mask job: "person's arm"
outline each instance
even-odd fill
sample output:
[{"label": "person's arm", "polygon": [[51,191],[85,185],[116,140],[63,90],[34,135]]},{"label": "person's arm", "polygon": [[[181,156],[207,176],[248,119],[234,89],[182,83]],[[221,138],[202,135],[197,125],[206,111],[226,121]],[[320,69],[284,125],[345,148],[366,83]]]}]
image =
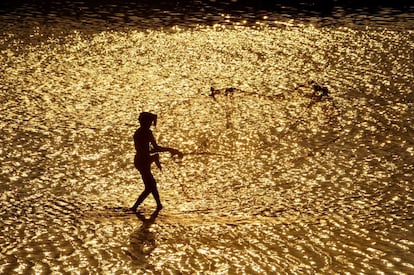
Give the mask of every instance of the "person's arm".
[{"label": "person's arm", "polygon": [[170,152],[172,156],[177,155],[180,157],[184,156],[183,155],[179,150],[173,148],[167,147],[163,147],[158,145],[155,140],[154,136],[151,133],[151,141],[150,141],[153,148],[152,148],[150,152],[152,153],[161,152]]}]

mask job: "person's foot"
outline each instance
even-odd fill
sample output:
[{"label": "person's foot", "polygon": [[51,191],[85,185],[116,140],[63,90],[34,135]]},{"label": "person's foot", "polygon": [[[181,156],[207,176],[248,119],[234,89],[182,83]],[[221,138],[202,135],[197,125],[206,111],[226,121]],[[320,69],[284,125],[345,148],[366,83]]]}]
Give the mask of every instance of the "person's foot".
[{"label": "person's foot", "polygon": [[157,205],[157,206],[156,210],[159,211],[163,208],[162,204],[161,204]]},{"label": "person's foot", "polygon": [[129,210],[134,213],[138,212],[137,211],[137,208],[131,207]]}]

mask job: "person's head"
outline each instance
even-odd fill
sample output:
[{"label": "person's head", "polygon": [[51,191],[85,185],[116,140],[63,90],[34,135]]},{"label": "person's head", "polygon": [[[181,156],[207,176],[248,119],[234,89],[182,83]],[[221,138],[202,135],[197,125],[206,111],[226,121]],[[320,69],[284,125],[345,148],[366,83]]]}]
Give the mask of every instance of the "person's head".
[{"label": "person's head", "polygon": [[155,127],[156,125],[157,119],[157,115],[149,112],[141,112],[138,118],[138,119],[140,123],[141,127],[147,128],[151,128],[150,127],[152,123]]}]

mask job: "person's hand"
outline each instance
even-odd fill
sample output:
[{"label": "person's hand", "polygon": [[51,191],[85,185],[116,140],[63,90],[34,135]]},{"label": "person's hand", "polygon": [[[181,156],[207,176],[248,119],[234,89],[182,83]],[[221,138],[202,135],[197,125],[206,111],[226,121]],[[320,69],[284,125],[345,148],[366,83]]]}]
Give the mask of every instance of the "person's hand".
[{"label": "person's hand", "polygon": [[184,154],[183,156],[183,153],[178,150],[174,149],[172,149],[170,150],[171,156],[172,157],[177,156],[179,158],[183,158]]}]

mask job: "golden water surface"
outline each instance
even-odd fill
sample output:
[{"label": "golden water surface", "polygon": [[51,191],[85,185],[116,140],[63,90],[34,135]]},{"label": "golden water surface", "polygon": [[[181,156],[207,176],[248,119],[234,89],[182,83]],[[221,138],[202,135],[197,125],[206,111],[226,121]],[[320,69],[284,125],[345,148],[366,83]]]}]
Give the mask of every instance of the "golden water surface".
[{"label": "golden water surface", "polygon": [[[342,26],[318,26],[293,20],[277,23],[199,25],[188,28],[178,27],[138,29],[132,26],[119,29],[87,31],[88,27],[69,30],[55,24],[43,25],[34,20],[30,26],[2,23],[0,42],[0,163],[1,198],[0,213],[0,274],[92,273],[122,274],[197,273],[263,274],[267,273],[318,274],[356,273],[414,274],[413,180],[414,160],[413,87],[414,33],[412,29],[397,29]],[[136,118],[140,111],[151,111],[159,115],[157,127],[153,130],[159,144],[176,148],[186,153],[183,159],[170,158],[168,154],[161,156],[163,171],[154,170],[164,208],[155,219],[149,219],[155,204],[151,196],[141,207],[140,215],[127,214],[126,209],[132,205],[143,187],[139,174],[133,167],[134,148],[131,136],[138,125]],[[329,96],[317,97],[312,82],[328,88]],[[211,86],[223,92],[209,97]],[[231,87],[237,88],[226,95],[224,90]]]}]

